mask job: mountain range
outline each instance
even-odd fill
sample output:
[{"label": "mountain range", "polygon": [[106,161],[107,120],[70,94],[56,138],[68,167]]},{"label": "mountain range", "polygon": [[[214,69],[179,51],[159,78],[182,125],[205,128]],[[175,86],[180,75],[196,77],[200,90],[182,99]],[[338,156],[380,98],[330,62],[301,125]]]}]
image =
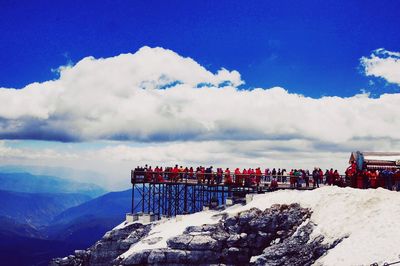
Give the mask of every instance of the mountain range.
[{"label": "mountain range", "polygon": [[66,179],[53,176],[43,175],[34,175],[30,173],[24,172],[0,172],[0,190],[4,190],[20,192],[37,193],[75,193],[84,194],[89,196],[93,198],[103,194],[107,191],[99,186],[95,184],[86,183],[78,182]]},{"label": "mountain range", "polygon": [[22,173],[0,173],[0,200],[2,204],[0,208],[0,261],[8,265],[47,265],[50,259],[54,257],[66,256],[76,249],[83,249],[90,246],[106,232],[114,227],[124,220],[125,213],[130,212],[131,200],[131,190],[106,193],[105,189],[97,185],[88,183],[81,183],[53,176],[39,175],[24,172]]}]

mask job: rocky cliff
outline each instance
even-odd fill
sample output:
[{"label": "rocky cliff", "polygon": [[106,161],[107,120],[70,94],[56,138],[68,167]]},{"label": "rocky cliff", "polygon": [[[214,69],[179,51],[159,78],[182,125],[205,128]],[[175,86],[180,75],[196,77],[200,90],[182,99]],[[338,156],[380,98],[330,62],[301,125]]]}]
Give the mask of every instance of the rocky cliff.
[{"label": "rocky cliff", "polygon": [[[74,255],[63,258],[55,259],[50,262],[50,266],[67,265],[81,266],[130,265],[186,265],[201,264],[208,265],[212,264],[221,265],[311,265],[329,249],[336,245],[340,239],[330,244],[324,244],[324,236],[315,234],[311,235],[315,226],[310,220],[312,213],[310,209],[304,208],[297,204],[289,205],[274,205],[262,211],[256,208],[252,208],[230,216],[224,212],[218,212],[214,215],[217,220],[215,224],[206,224],[199,226],[187,226],[183,233],[172,237],[167,240],[167,246],[160,248],[156,244],[160,241],[159,237],[152,237],[148,235],[152,227],[158,223],[148,224],[135,223],[117,228],[105,234],[103,238],[87,250],[83,251],[76,251]],[[129,248],[144,241],[150,247],[154,244],[155,248],[149,248],[131,251]]]}]

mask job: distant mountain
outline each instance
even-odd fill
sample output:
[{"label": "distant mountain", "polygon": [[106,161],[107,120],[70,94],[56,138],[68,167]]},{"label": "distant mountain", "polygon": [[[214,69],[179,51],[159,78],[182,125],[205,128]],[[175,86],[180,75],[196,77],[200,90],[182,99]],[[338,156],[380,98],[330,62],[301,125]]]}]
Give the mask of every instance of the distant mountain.
[{"label": "distant mountain", "polygon": [[27,224],[19,223],[15,220],[11,218],[2,216],[0,216],[0,234],[4,236],[4,235],[11,236],[20,236],[36,238],[42,238],[42,236],[40,232],[35,228]]},{"label": "distant mountain", "polygon": [[61,167],[45,165],[5,165],[0,163],[0,173],[29,173],[33,175],[43,176],[49,176],[58,177],[62,179],[72,180],[76,182],[83,183],[90,183],[98,185],[102,187],[112,188],[113,191],[120,190],[128,188],[124,182],[123,185],[118,185],[114,182],[110,185],[110,177],[101,172],[90,170],[85,170],[67,167]]},{"label": "distant mountain", "polygon": [[88,195],[73,193],[29,193],[8,191],[0,190],[0,200],[1,204],[0,211],[0,215],[14,220],[22,224],[28,224],[35,227],[38,227],[49,224],[52,219],[65,210],[83,203],[91,199]]},{"label": "distant mountain", "polygon": [[[131,189],[123,191],[115,192],[111,192],[99,197],[84,203],[78,206],[70,208],[61,213],[54,218],[53,224],[57,224],[62,223],[66,224],[83,216],[90,216],[98,218],[110,218],[112,217],[119,221],[121,221],[125,218],[125,214],[131,211],[131,198],[132,194]],[[135,193],[136,196],[139,193]]]},{"label": "distant mountain", "polygon": [[92,198],[104,194],[106,191],[98,185],[87,183],[82,183],[70,180],[52,176],[42,175],[33,175],[29,173],[25,172],[20,172],[10,173],[0,172],[0,190],[4,190],[21,192],[38,193],[76,193],[85,194],[91,196]]},{"label": "distant mountain", "polygon": [[68,243],[61,241],[48,240],[17,235],[12,235],[5,233],[0,230],[0,264],[10,266],[47,266],[51,258],[55,256],[64,256],[69,253],[71,253],[75,250],[74,244]]},{"label": "distant mountain", "polygon": [[116,216],[112,217],[98,217],[91,215],[86,215],[78,218],[67,223],[61,223],[52,225],[42,229],[41,232],[44,235],[49,239],[60,241],[73,244],[76,249],[85,249],[92,245],[108,231],[115,227],[117,225],[123,221]]},{"label": "distant mountain", "polygon": [[27,224],[22,224],[11,218],[0,216],[0,264],[10,266],[14,265],[18,266],[29,265],[48,265],[49,259],[55,255],[59,256],[63,256],[74,250],[76,243],[68,243],[61,241],[57,241],[44,239],[45,236],[35,228]]}]

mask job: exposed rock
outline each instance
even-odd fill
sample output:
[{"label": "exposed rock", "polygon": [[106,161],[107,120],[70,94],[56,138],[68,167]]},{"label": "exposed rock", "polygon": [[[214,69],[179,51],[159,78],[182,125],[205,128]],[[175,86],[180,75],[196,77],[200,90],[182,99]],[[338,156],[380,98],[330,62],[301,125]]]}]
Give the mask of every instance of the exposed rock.
[{"label": "exposed rock", "polygon": [[269,246],[263,252],[252,265],[269,265],[273,266],[277,265],[306,266],[311,265],[329,249],[334,247],[334,246],[341,241],[336,241],[333,245],[322,244],[324,237],[320,236],[316,237],[314,240],[309,242],[311,233],[312,233],[314,225],[310,222],[301,227],[296,234],[285,240],[281,243]]},{"label": "exposed rock", "polygon": [[[167,247],[150,249],[134,252],[126,257],[120,256],[133,244],[142,241],[150,246],[163,240],[159,237],[142,240],[149,232],[151,225],[134,224],[119,230],[114,230],[106,233],[102,240],[98,241],[93,247],[85,251],[77,251],[72,255],[65,258],[53,260],[52,265],[84,266],[89,265],[99,266],[112,265],[122,265],[126,266],[137,265],[248,265],[310,265],[317,259],[325,254],[327,250],[334,245],[323,244],[323,236],[316,237],[313,241],[309,241],[314,225],[306,221],[311,215],[311,210],[302,208],[298,204],[284,205],[277,204],[264,211],[255,208],[239,213],[231,218],[225,213],[215,217],[221,219],[217,224],[187,227],[182,234],[173,237],[167,240]],[[250,263],[250,259],[254,256],[254,262]]]},{"label": "exposed rock", "polygon": [[168,246],[173,249],[186,249],[189,243],[192,241],[193,237],[192,235],[184,234],[168,239],[167,242]]},{"label": "exposed rock", "polygon": [[74,254],[64,258],[53,259],[49,265],[54,266],[60,265],[71,266],[107,266],[112,265],[112,261],[119,257],[123,253],[129,249],[132,244],[136,243],[146,236],[150,230],[151,225],[144,225],[140,223],[134,223],[123,228],[112,230],[106,233],[101,240],[100,240],[87,250],[83,250],[75,251]]},{"label": "exposed rock", "polygon": [[142,265],[147,263],[148,262],[148,258],[151,252],[151,250],[142,250],[144,251],[136,252],[135,252],[131,254],[126,258],[122,260],[122,265]]}]

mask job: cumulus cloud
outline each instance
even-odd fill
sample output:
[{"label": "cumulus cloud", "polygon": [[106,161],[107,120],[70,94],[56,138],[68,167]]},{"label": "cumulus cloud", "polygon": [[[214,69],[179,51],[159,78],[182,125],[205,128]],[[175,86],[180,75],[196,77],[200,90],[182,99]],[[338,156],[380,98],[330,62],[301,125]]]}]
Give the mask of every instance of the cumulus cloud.
[{"label": "cumulus cloud", "polygon": [[373,76],[385,79],[387,82],[394,83],[400,85],[400,52],[394,52],[388,51],[382,48],[376,50],[368,57],[361,57],[361,63],[364,68],[366,76]]},{"label": "cumulus cloud", "polygon": [[[334,97],[324,97],[315,99],[291,93],[282,88],[243,90],[237,88],[243,83],[238,72],[222,69],[215,73],[210,72],[190,58],[185,58],[168,49],[143,47],[134,54],[123,54],[112,58],[98,59],[91,57],[85,58],[73,66],[59,68],[60,77],[56,80],[31,84],[21,89],[0,89],[0,137],[11,139],[32,139],[70,141],[103,140],[132,140],[141,142],[196,141],[223,140],[288,140],[297,139],[313,141],[319,145],[336,145],[356,139],[399,139],[400,117],[396,116],[399,111],[400,94],[386,94],[374,99],[365,94],[356,95],[348,98]],[[398,56],[392,53],[388,56]]]}]

